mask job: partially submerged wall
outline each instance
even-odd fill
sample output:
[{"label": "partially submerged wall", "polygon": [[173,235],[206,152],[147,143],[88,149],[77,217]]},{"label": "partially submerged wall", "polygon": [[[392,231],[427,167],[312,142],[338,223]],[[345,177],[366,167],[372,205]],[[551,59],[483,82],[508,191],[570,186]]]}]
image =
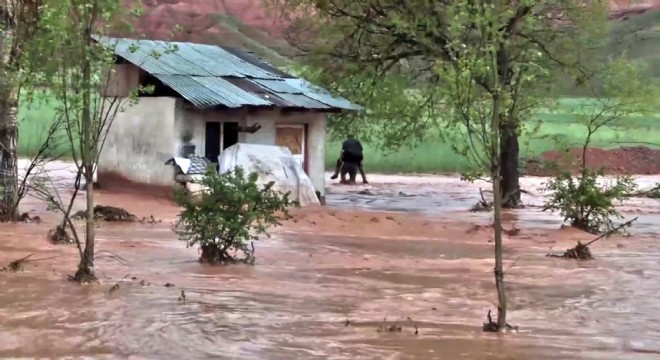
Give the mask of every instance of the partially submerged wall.
[{"label": "partially submerged wall", "polygon": [[[260,129],[253,134],[247,133],[239,133],[239,142],[266,145],[276,145],[276,125],[307,125],[306,141],[308,150],[306,156],[307,167],[309,176],[316,190],[323,196],[325,195],[325,154],[326,120],[325,114],[316,112],[284,112],[280,110],[257,110],[253,111],[239,110],[224,110],[212,111],[193,109],[183,109],[177,117],[177,128],[186,129],[193,138],[188,142],[196,147],[195,155],[204,156],[205,142],[205,125],[207,121],[228,122],[236,122],[243,126],[261,125]],[[179,140],[179,146],[183,144]]]},{"label": "partially submerged wall", "polygon": [[99,184],[103,184],[103,173],[116,173],[131,181],[159,185],[169,185],[173,184],[174,167],[164,165],[165,161],[177,154],[177,135],[175,125],[175,119],[177,99],[169,97],[142,97],[137,104],[130,104],[127,98],[122,105],[123,110],[118,112],[111,127],[99,160]]},{"label": "partially submerged wall", "polygon": [[306,168],[315,190],[325,196],[325,149],[326,123],[325,114],[312,112],[284,112],[280,110],[259,110],[255,111],[237,110],[212,111],[187,108],[183,106],[183,100],[171,97],[142,97],[137,104],[129,105],[127,98],[124,103],[124,110],[118,113],[111,128],[99,161],[99,181],[103,186],[103,173],[112,172],[119,174],[131,181],[159,185],[173,185],[174,167],[163,165],[169,158],[181,155],[182,146],[186,144],[195,145],[195,155],[204,156],[206,121],[229,122],[236,122],[243,126],[262,125],[255,134],[239,133],[239,143],[249,143],[265,145],[276,145],[276,125],[307,125],[306,139],[307,149],[305,156]]}]

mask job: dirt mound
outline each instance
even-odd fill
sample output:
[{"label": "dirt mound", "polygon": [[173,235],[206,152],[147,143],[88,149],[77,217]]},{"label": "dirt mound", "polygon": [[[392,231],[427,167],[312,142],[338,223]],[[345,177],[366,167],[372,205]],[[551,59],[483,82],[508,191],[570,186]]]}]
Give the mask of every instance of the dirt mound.
[{"label": "dirt mound", "polygon": [[[660,174],[660,150],[640,146],[638,147],[625,147],[609,150],[597,148],[590,148],[587,152],[587,167],[594,169],[605,168],[606,174],[613,175],[651,175]],[[559,173],[560,170],[570,169],[571,172],[576,173],[579,169],[582,162],[582,148],[572,148],[569,153],[554,151],[545,152],[537,159],[528,160],[525,166],[526,174],[533,176],[553,176]]]},{"label": "dirt mound", "polygon": [[[137,222],[138,218],[124,209],[110,206],[98,205],[94,207],[94,217],[99,220],[109,221],[126,222]],[[86,216],[85,211],[80,211],[74,215],[73,218],[78,219],[84,219]]]}]

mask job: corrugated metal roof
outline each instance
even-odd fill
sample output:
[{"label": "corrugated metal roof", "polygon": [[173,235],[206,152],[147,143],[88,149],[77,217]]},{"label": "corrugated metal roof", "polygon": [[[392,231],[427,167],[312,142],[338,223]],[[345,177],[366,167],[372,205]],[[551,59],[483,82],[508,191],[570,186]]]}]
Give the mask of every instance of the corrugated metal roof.
[{"label": "corrugated metal roof", "polygon": [[303,94],[303,91],[297,88],[293,87],[289,85],[283,80],[267,80],[257,79],[253,81],[269,90],[279,93],[298,94]]},{"label": "corrugated metal roof", "polygon": [[202,108],[221,106],[236,108],[244,106],[267,107],[286,107],[325,110],[337,109],[346,110],[359,110],[363,108],[343,98],[332,96],[329,92],[302,79],[296,78],[279,70],[249,54],[235,49],[201,44],[103,37],[95,36],[95,40],[107,47],[114,47],[115,54],[141,68],[154,76],[196,106]]},{"label": "corrugated metal roof", "polygon": [[333,95],[326,90],[318,86],[312,84],[303,79],[297,78],[283,80],[287,83],[286,84],[298,89],[308,97],[323,103],[333,108],[352,110],[363,110],[361,106],[354,104],[347,100]]},{"label": "corrugated metal roof", "polygon": [[286,101],[291,104],[295,104],[296,106],[308,109],[322,110],[323,109],[332,109],[332,107],[301,94],[294,94],[280,93],[276,96],[278,96]]},{"label": "corrugated metal roof", "polygon": [[282,71],[278,69],[272,65],[263,61],[253,54],[234,48],[229,48],[225,47],[224,50],[247,62],[264,70],[281,78],[293,78],[295,77]]}]

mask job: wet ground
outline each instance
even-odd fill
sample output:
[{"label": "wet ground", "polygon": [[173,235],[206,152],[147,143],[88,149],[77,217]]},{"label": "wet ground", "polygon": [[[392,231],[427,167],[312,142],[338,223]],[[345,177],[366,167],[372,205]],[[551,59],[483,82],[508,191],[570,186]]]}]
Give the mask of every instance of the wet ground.
[{"label": "wet ground", "polygon": [[[400,177],[374,176],[371,186],[345,187],[330,185],[327,208],[297,210],[295,220],[276,230],[272,238],[257,242],[256,266],[209,267],[198,264],[196,251],[177,241],[169,227],[178,210],[165,200],[99,191],[99,204],[121,206],[141,217],[152,215],[164,221],[157,224],[99,225],[97,267],[101,284],[79,286],[64,280],[76,267],[75,247],[49,245],[44,236],[58,218],[45,212],[45,206],[35,198],[27,200],[24,210],[35,209],[45,223],[0,225],[0,264],[34,253],[23,272],[0,274],[0,357],[74,357],[150,359],[535,359],[648,359],[660,357],[660,304],[657,300],[660,265],[660,244],[657,240],[658,201],[637,198],[621,207],[626,217],[643,216],[630,237],[614,238],[594,244],[595,261],[581,263],[544,257],[547,252],[560,251],[592,236],[569,228],[559,229],[561,222],[557,215],[541,213],[535,206],[542,202],[538,179],[524,179],[525,201],[533,206],[506,215],[507,227],[521,227],[520,234],[504,238],[509,298],[509,323],[520,326],[520,332],[506,335],[483,334],[480,325],[496,300],[492,277],[492,243],[487,214],[465,212],[477,200],[479,184],[469,185],[447,177]],[[60,171],[56,182],[66,189],[66,172]],[[655,178],[642,178],[642,184],[654,184]],[[386,331],[396,323],[402,332]]]}]

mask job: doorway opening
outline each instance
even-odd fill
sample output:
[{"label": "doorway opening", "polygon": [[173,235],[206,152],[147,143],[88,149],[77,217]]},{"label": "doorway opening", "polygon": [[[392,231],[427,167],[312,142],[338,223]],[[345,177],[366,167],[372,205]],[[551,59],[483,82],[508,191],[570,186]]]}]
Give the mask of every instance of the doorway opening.
[{"label": "doorway opening", "polygon": [[218,163],[218,156],[220,155],[221,135],[221,123],[217,122],[206,122],[205,137],[205,157],[213,163]]},{"label": "doorway opening", "polygon": [[239,133],[239,122],[223,122],[222,149],[223,150],[235,144],[238,143]]}]

